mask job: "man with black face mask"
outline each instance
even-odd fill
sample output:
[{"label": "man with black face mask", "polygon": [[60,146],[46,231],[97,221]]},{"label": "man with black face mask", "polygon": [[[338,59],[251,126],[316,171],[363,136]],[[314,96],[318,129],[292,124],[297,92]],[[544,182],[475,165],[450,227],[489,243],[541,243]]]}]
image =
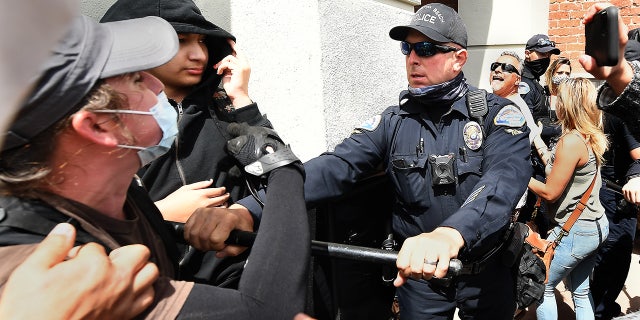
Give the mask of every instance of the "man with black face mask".
[{"label": "man with black face mask", "polygon": [[548,111],[549,107],[545,94],[544,89],[539,82],[542,75],[544,75],[550,63],[550,58],[552,54],[560,55],[560,50],[555,47],[555,42],[549,40],[548,35],[536,34],[530,38],[527,42],[525,50],[525,59],[520,92],[522,97],[528,105],[535,120],[537,121],[541,118],[548,117],[549,113]]}]

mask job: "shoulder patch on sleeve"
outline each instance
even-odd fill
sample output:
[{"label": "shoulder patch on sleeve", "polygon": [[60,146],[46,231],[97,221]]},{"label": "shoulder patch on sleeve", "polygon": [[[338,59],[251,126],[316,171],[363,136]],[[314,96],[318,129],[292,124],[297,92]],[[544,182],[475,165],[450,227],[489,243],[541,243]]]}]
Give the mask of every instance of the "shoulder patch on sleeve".
[{"label": "shoulder patch on sleeve", "polygon": [[380,114],[378,114],[367,120],[363,123],[355,128],[354,132],[355,131],[361,130],[372,131],[376,129],[380,123],[382,118]]},{"label": "shoulder patch on sleeve", "polygon": [[504,126],[508,127],[517,128],[522,127],[526,121],[524,116],[520,110],[516,106],[512,105],[507,105],[500,110],[494,119],[494,124],[498,126]]},{"label": "shoulder patch on sleeve", "polygon": [[519,84],[518,88],[518,92],[520,95],[524,95],[530,92],[530,90],[531,90],[529,86],[526,82],[522,81]]}]

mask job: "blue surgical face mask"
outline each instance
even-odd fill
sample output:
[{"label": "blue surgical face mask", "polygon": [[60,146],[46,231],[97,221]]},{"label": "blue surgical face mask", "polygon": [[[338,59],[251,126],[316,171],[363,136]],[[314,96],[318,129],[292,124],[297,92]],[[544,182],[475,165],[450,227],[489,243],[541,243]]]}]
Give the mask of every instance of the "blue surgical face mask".
[{"label": "blue surgical face mask", "polygon": [[162,92],[157,96],[158,102],[154,106],[150,108],[148,112],[143,111],[107,109],[92,111],[98,113],[120,113],[144,115],[149,115],[153,116],[163,133],[162,138],[159,143],[153,146],[146,147],[125,145],[117,145],[118,147],[138,150],[138,156],[142,166],[144,166],[168,152],[172,145],[178,132],[177,121],[177,113],[173,107],[169,102],[166,93]]}]

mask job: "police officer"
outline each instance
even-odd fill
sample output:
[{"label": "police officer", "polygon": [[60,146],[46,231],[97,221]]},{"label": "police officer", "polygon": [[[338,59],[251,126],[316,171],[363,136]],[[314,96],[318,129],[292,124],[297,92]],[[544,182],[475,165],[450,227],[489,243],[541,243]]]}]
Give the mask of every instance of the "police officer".
[{"label": "police officer", "polygon": [[[536,34],[527,41],[525,49],[525,58],[519,92],[521,96],[528,106],[535,121],[543,124],[540,135],[546,145],[551,146],[556,143],[550,139],[559,135],[558,127],[552,125],[555,120],[555,115],[552,120],[549,104],[549,97],[540,82],[540,77],[544,75],[550,64],[550,58],[552,54],[560,54],[560,50],[555,47],[555,43],[549,39],[548,35],[540,34]],[[524,222],[530,220],[535,210],[539,211],[534,220],[538,226],[538,230],[543,233],[548,229],[548,222],[546,218],[546,207],[544,202],[538,202],[537,196],[533,193],[529,193],[527,197],[526,204],[521,210],[520,221]],[[533,177],[539,180],[543,181],[545,176],[545,167],[538,155],[538,152],[533,147],[531,161],[534,171]]]},{"label": "police officer", "polygon": [[[353,188],[357,181],[383,168],[394,186],[393,231],[402,244],[397,260],[398,276],[395,281],[402,319],[451,319],[457,306],[463,318],[486,319],[512,319],[515,309],[513,281],[509,267],[503,264],[499,254],[488,254],[491,250],[499,246],[509,223],[512,210],[525,190],[531,174],[529,132],[523,114],[508,100],[469,86],[461,70],[468,58],[466,27],[457,12],[441,3],[432,3],[419,8],[408,25],[391,28],[389,35],[392,39],[400,41],[401,52],[405,55],[408,89],[399,94],[399,105],[389,107],[360,126],[332,152],[325,153],[305,163],[305,200],[311,203],[342,195]],[[450,259],[455,256],[474,269],[446,284],[432,279],[445,277]],[[241,199],[240,203],[257,216],[260,209],[252,199]],[[485,263],[477,262],[488,256]]]},{"label": "police officer", "polygon": [[544,89],[540,83],[540,77],[544,75],[550,64],[550,58],[552,54],[560,55],[560,50],[555,47],[555,42],[551,41],[547,35],[541,34],[536,34],[527,41],[525,49],[525,59],[520,92],[521,96],[530,107],[532,115],[536,121],[549,118],[549,103]]},{"label": "police officer", "polygon": [[509,100],[469,87],[461,71],[468,57],[466,27],[458,14],[451,8],[439,3],[424,5],[414,16],[409,25],[393,27],[389,34],[392,39],[400,41],[401,52],[405,55],[409,89],[400,93],[398,106],[391,106],[359,127],[332,152],[323,154],[306,163],[305,198],[311,202],[346,193],[357,181],[381,166],[394,185],[393,230],[403,244],[397,259],[398,275],[396,282],[401,317],[407,319],[451,319],[457,306],[462,316],[480,319],[511,319],[515,310],[512,279],[508,267],[501,264],[496,254],[471,274],[458,277],[448,286],[425,282],[433,277],[445,277],[450,258],[458,257],[469,266],[498,245],[509,223],[511,211],[524,191],[530,175],[528,131],[523,114]]}]

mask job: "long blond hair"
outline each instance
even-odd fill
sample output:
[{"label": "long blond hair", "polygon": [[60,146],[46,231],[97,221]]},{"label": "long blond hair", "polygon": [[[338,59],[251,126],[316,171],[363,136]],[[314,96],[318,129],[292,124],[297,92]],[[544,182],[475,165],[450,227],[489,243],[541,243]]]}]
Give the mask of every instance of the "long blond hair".
[{"label": "long blond hair", "polygon": [[558,86],[558,98],[556,107],[556,111],[558,118],[558,122],[562,128],[562,133],[565,134],[574,129],[586,137],[586,141],[591,147],[596,157],[598,165],[603,162],[603,155],[608,146],[608,141],[603,129],[602,111],[596,107],[596,89],[589,79],[579,77],[564,79]]}]

